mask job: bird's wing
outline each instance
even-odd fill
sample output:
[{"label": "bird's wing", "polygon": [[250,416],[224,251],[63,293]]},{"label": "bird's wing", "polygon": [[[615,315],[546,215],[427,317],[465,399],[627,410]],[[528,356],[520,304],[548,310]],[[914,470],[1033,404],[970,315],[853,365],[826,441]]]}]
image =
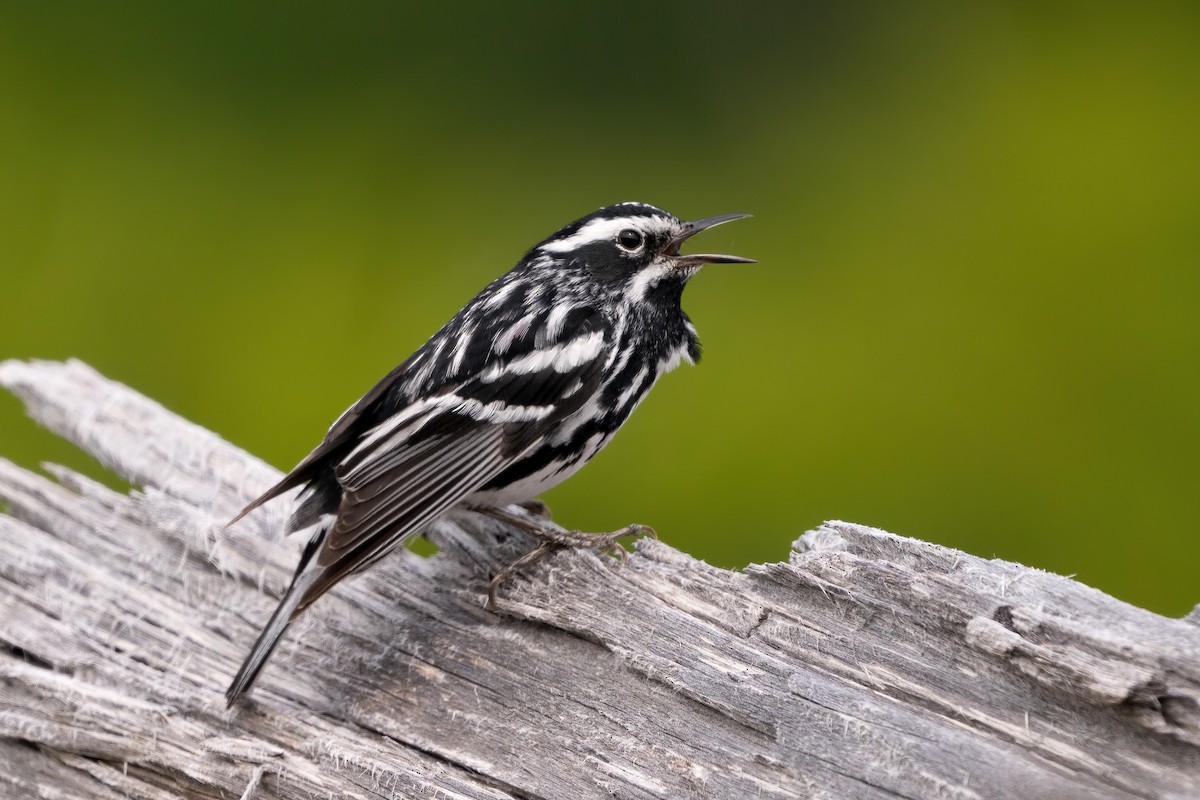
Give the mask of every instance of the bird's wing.
[{"label": "bird's wing", "polygon": [[241,510],[227,525],[232,526],[254,509],[296,487],[311,481],[319,472],[328,457],[351,440],[362,423],[360,422],[391,388],[404,380],[414,361],[424,354],[423,348],[390,372],[335,421],[319,445],[315,448],[279,481]]},{"label": "bird's wing", "polygon": [[321,573],[305,593],[302,608],[343,577],[376,559],[534,449],[560,420],[582,407],[598,390],[609,353],[609,326],[598,312],[561,331],[555,340],[508,358],[494,359],[470,377],[419,399],[366,432],[333,469],[343,492],[336,518],[314,556],[313,565]]}]

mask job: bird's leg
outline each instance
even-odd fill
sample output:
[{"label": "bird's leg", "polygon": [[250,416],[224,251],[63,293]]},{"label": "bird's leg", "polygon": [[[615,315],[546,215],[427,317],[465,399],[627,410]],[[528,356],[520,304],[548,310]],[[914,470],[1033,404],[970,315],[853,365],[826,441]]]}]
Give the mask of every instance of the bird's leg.
[{"label": "bird's leg", "polygon": [[548,520],[552,520],[552,513],[550,508],[544,501],[535,498],[519,504],[521,508],[533,515]]},{"label": "bird's leg", "polygon": [[564,529],[557,526],[547,525],[538,520],[515,514],[500,508],[491,508],[482,511],[493,518],[520,529],[556,547],[566,547],[601,551],[624,557],[626,552],[620,545],[620,540],[627,537],[648,535],[657,539],[657,534],[649,525],[633,524],[612,532],[598,534]]},{"label": "bird's leg", "polygon": [[500,586],[515,574],[536,562],[555,550],[564,547],[595,550],[616,555],[623,560],[627,558],[626,550],[620,545],[620,540],[627,537],[648,535],[657,538],[655,530],[647,525],[632,524],[613,532],[597,534],[568,530],[540,523],[536,520],[517,515],[497,507],[484,512],[496,519],[526,532],[542,540],[538,547],[519,558],[496,575],[488,585],[488,610],[495,610],[495,595]]},{"label": "bird's leg", "polygon": [[540,545],[510,564],[494,576],[488,585],[486,608],[490,611],[496,611],[496,591],[513,575],[544,557],[560,546],[544,540]]}]

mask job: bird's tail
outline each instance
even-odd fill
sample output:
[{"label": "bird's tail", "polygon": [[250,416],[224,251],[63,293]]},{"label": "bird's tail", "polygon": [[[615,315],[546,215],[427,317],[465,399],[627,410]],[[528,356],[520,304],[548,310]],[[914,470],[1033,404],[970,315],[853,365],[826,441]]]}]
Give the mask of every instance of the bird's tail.
[{"label": "bird's tail", "polygon": [[288,626],[311,599],[308,595],[313,583],[322,575],[319,569],[307,569],[327,531],[327,527],[322,527],[306,545],[289,588],[263,630],[225,693],[228,707],[232,707],[239,697],[248,692]]}]

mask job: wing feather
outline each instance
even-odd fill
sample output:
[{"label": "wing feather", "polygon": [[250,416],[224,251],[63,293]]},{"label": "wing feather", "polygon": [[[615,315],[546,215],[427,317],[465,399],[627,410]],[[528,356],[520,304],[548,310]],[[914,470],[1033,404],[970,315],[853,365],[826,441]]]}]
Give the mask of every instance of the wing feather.
[{"label": "wing feather", "polygon": [[574,412],[597,391],[607,358],[607,325],[597,315],[575,329],[563,331],[558,341],[546,346],[546,353],[532,369],[529,355],[497,361],[470,378],[416,401],[427,408],[407,410],[405,424],[386,421],[363,434],[359,444],[333,468],[343,492],[336,516],[312,563],[320,573],[305,593],[305,606],[343,577],[372,562],[537,448],[564,417]]},{"label": "wing feather", "polygon": [[[423,451],[398,471],[386,473],[365,483],[346,490],[336,520],[318,558],[318,564],[334,563],[343,554],[369,544],[365,558],[378,549],[391,546],[392,541],[421,527],[476,488],[476,482],[487,479],[504,461],[499,451],[501,432],[498,426],[467,426],[451,441],[442,440],[430,451]],[[428,452],[437,453],[430,458]]]}]

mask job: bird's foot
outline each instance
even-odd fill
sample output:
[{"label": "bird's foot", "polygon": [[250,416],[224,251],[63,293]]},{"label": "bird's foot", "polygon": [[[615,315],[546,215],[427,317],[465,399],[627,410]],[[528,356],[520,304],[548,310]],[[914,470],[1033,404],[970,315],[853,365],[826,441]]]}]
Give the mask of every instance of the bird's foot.
[{"label": "bird's foot", "polygon": [[608,533],[598,534],[567,530],[553,526],[540,525],[535,521],[498,509],[488,512],[496,518],[513,525],[542,540],[538,547],[522,556],[501,571],[489,582],[487,606],[489,610],[496,610],[496,591],[513,576],[559,548],[589,549],[613,555],[624,561],[628,556],[620,540],[632,536],[650,536],[657,539],[657,534],[650,526],[635,524]]},{"label": "bird's foot", "polygon": [[588,549],[610,554],[623,560],[627,559],[627,553],[620,540],[629,537],[649,536],[657,539],[657,533],[650,526],[639,524],[632,524],[618,530],[600,534],[546,527],[532,533],[543,540],[543,545],[549,545],[553,548],[566,547],[580,549]]}]

